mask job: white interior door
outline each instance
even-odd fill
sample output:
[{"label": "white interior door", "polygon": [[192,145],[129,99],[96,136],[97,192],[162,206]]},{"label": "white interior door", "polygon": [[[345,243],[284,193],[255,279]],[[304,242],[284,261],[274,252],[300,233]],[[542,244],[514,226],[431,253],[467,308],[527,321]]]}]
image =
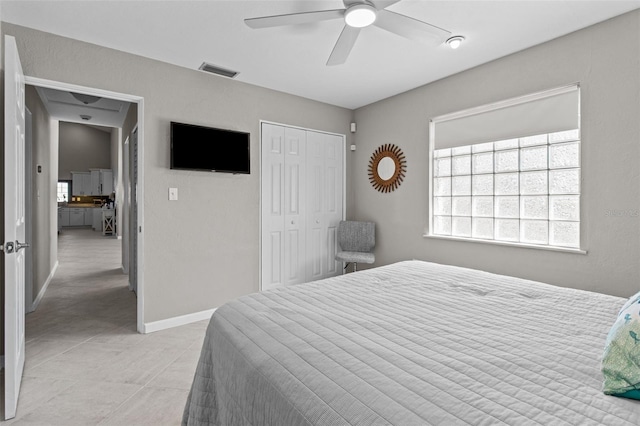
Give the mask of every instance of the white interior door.
[{"label": "white interior door", "polygon": [[284,232],[284,163],[285,140],[284,127],[270,124],[263,123],[261,130],[261,204],[262,208],[261,215],[261,275],[262,291],[284,285]]},{"label": "white interior door", "polygon": [[306,130],[291,128],[285,128],[285,139],[284,166],[285,172],[284,187],[285,193],[284,202],[284,227],[285,235],[283,256],[284,260],[284,285],[299,284],[305,282],[305,238],[306,216],[305,176],[306,170]]},{"label": "white interior door", "polygon": [[5,36],[5,150],[4,154],[5,204],[4,210],[5,220],[5,241],[2,247],[4,252],[5,264],[5,420],[15,417],[25,358],[25,252],[23,248],[25,238],[25,82],[15,40],[12,36]]},{"label": "white interior door", "polygon": [[337,245],[337,228],[340,221],[343,217],[344,181],[343,173],[344,149],[344,139],[340,136],[310,131],[307,135],[307,189],[308,203],[307,256],[306,281],[312,281],[337,275],[341,272],[339,263],[335,261],[335,257]]},{"label": "white interior door", "polygon": [[138,131],[136,127],[132,133],[130,147],[130,180],[131,188],[130,209],[131,213],[130,226],[131,226],[129,238],[130,245],[129,278],[129,288],[138,295],[138,235],[139,231],[138,218]]}]

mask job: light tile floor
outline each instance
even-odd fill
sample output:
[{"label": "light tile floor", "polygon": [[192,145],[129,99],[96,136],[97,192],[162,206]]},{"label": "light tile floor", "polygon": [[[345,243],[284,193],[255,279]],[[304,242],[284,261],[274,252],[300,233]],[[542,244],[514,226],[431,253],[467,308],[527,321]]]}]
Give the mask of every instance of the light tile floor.
[{"label": "light tile floor", "polygon": [[121,270],[121,241],[87,229],[65,229],[59,236],[59,268],[37,310],[26,317],[26,363],[16,418],[1,424],[30,425],[179,425],[189,389],[194,375],[208,320],[146,335],[136,333],[136,297],[128,288],[128,280]]}]

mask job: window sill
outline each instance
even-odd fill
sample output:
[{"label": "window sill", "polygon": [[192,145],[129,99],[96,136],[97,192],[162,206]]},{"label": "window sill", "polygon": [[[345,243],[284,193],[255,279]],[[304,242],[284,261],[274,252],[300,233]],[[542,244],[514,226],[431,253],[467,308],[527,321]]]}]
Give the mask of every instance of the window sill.
[{"label": "window sill", "polygon": [[572,248],[554,247],[531,244],[519,243],[505,242],[493,240],[486,240],[461,237],[445,236],[426,234],[422,236],[426,238],[442,240],[467,242],[485,244],[523,248],[534,249],[549,251],[561,252],[586,255],[587,251],[582,249]]}]

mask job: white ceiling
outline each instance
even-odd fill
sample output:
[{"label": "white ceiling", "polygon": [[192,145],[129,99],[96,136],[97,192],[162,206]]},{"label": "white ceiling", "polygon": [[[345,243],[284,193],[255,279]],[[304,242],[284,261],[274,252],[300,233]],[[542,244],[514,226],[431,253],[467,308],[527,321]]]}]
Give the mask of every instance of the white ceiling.
[{"label": "white ceiling", "polygon": [[[45,88],[35,87],[48,113],[55,119],[63,121],[101,126],[121,128],[123,124],[127,114],[129,106],[128,102],[104,98],[99,98],[94,102],[86,104],[77,99],[69,92]],[[81,115],[89,116],[89,119],[83,119]]]},{"label": "white ceiling", "polygon": [[363,29],[346,64],[330,67],[324,66],[344,24],[341,20],[277,28],[254,30],[244,25],[243,18],[308,11],[344,8],[342,0],[170,1],[145,0],[107,1],[96,0],[74,1],[3,1],[0,10],[4,21],[101,45],[197,70],[203,61],[241,72],[235,79],[245,82],[352,109],[380,100],[580,29],[640,7],[640,0],[500,1],[456,1],[404,0],[389,6],[389,10],[410,16],[466,37],[466,42],[456,51],[443,44],[435,46],[408,40],[375,27]]}]

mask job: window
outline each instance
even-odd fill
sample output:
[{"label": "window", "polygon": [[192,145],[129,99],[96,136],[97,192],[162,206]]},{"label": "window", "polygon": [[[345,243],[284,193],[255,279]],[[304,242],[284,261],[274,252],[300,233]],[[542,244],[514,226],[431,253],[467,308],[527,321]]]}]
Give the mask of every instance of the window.
[{"label": "window", "polygon": [[57,184],[57,202],[68,202],[70,198],[70,183],[66,181],[59,181]]},{"label": "window", "polygon": [[[522,125],[506,132],[512,137],[521,131],[524,136],[490,140],[500,132],[499,124],[503,118],[489,114],[504,115],[509,108],[526,106],[527,102],[518,102],[508,106],[495,109],[491,106],[475,110],[471,117],[475,123],[462,113],[449,120],[442,120],[450,127],[441,127],[442,139],[438,140],[438,128],[431,123],[435,134],[432,155],[431,235],[437,236],[576,249],[580,249],[580,132],[578,126],[578,86],[572,86],[575,90],[566,90],[559,93],[566,98],[562,101],[570,110],[569,119],[560,127],[564,130],[532,134],[532,129],[557,129],[559,125],[540,123],[538,114],[532,128],[527,126],[527,120],[520,120]],[[558,93],[548,96],[535,95],[535,102],[546,101],[545,109],[557,118]],[[451,119],[464,127],[464,134],[451,125]],[[490,122],[490,126],[480,125],[485,118]],[[518,119],[508,121],[509,125],[518,124]],[[463,145],[455,140],[466,140]]]}]

